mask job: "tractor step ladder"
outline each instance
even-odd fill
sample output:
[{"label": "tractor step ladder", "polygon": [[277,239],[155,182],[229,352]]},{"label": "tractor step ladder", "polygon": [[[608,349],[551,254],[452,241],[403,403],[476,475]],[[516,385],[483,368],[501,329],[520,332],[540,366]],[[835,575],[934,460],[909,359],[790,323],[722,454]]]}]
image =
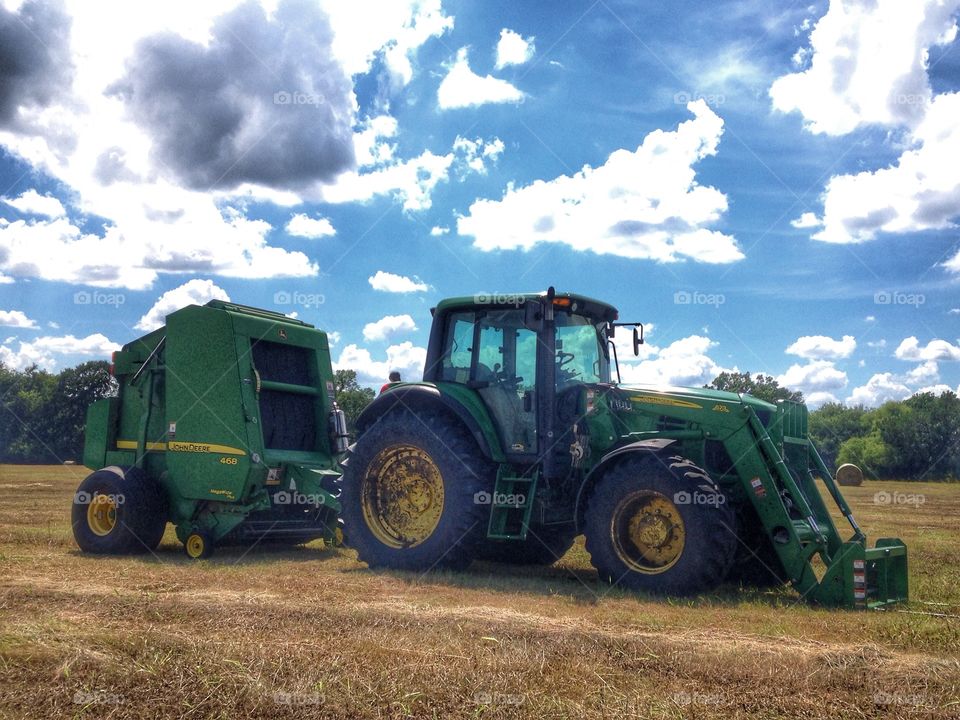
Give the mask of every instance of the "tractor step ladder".
[{"label": "tractor step ladder", "polygon": [[515,475],[511,469],[501,466],[498,471],[494,491],[491,499],[491,511],[487,537],[495,539],[525,540],[528,530],[539,473],[535,468],[530,475]]}]

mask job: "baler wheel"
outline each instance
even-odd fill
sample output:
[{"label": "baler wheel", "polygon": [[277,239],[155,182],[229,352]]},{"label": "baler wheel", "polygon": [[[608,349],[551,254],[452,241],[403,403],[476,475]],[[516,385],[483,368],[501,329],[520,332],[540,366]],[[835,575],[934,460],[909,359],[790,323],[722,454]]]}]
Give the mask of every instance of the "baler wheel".
[{"label": "baler wheel", "polygon": [[214,549],[214,542],[208,533],[201,531],[192,531],[184,543],[184,549],[188,557],[195,560],[205,559],[210,557],[213,553]]},{"label": "baler wheel", "polygon": [[82,551],[100,554],[134,554],[152,552],[161,541],[167,521],[167,509],[165,497],[157,484],[137,468],[108,467],[96,471],[85,478],[75,494],[72,511],[72,524],[75,540]]}]

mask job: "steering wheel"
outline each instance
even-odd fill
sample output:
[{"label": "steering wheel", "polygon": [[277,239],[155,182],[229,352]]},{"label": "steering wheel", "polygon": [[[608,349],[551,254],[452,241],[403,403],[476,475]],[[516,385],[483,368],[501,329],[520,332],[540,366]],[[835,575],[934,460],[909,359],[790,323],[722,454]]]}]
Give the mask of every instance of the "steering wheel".
[{"label": "steering wheel", "polygon": [[571,362],[575,358],[575,354],[562,351],[558,351],[556,356],[558,364],[558,368],[563,368]]}]

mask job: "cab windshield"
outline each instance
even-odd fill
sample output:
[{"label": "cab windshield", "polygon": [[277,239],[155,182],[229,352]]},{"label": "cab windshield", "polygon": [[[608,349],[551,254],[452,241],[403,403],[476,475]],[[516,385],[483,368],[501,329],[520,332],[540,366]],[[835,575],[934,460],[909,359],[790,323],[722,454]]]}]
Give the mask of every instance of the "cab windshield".
[{"label": "cab windshield", "polygon": [[555,316],[556,329],[557,386],[573,382],[590,383],[609,382],[610,378],[609,358],[604,340],[605,322],[598,322],[590,317],[557,310]]}]

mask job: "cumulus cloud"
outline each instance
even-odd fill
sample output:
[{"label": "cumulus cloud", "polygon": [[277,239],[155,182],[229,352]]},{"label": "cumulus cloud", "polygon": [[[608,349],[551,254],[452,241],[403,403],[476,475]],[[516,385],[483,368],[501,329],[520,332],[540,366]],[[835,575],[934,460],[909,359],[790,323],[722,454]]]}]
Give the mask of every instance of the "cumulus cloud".
[{"label": "cumulus cloud", "polygon": [[896,358],[903,360],[926,361],[960,361],[960,347],[942,339],[933,339],[924,346],[920,345],[918,340],[914,335],[903,340],[894,353]]},{"label": "cumulus cloud", "polygon": [[534,36],[525,38],[511,29],[505,28],[500,31],[500,37],[496,49],[496,61],[495,66],[498,70],[510,65],[519,65],[528,62],[533,56],[535,52]]},{"label": "cumulus cloud", "polygon": [[432,193],[440,182],[448,180],[452,171],[462,177],[472,172],[485,173],[487,162],[495,162],[505,147],[499,137],[487,140],[456,137],[449,153],[438,155],[428,149],[416,157],[404,160],[396,159],[395,144],[391,141],[399,131],[396,120],[387,116],[380,116],[367,121],[353,141],[360,169],[341,174],[333,184],[322,186],[318,191],[323,200],[330,203],[363,202],[378,196],[391,196],[399,200],[406,211],[428,210],[432,204]]},{"label": "cumulus cloud", "polygon": [[352,135],[355,107],[351,82],[331,51],[332,32],[326,15],[313,3],[302,0],[282,0],[270,18],[259,4],[248,2],[215,20],[206,46],[170,32],[141,39],[124,75],[111,91],[123,99],[134,120],[151,135],[156,166],[163,172],[172,171],[180,182],[195,189],[235,188],[244,182],[284,189],[302,187],[314,181],[328,181],[354,164]]},{"label": "cumulus cloud", "polygon": [[138,330],[151,331],[161,326],[165,323],[167,315],[188,305],[202,305],[213,299],[230,301],[228,293],[208,279],[193,279],[177,287],[162,294],[146,314],[142,316],[135,326]]},{"label": "cumulus cloud", "polygon": [[844,335],[841,340],[835,340],[827,336],[817,335],[799,337],[796,341],[786,348],[785,352],[805,358],[810,359],[846,358],[850,357],[856,348],[857,343],[853,336]]},{"label": "cumulus cloud", "polygon": [[846,405],[864,405],[871,408],[892,400],[899,401],[911,396],[912,391],[899,379],[892,372],[874,374],[867,383],[854,389],[846,400]]},{"label": "cumulus cloud", "polygon": [[[955,120],[960,112],[960,93],[933,94],[928,75],[928,51],[932,46],[952,43],[957,37],[956,13],[960,0],[919,0],[905,4],[896,0],[832,0],[825,16],[820,19],[811,35],[812,62],[806,70],[779,78],[770,89],[773,106],[783,112],[800,111],[810,131],[840,136],[864,125],[881,125],[906,132],[900,141],[906,148],[895,163],[885,168],[835,176],[826,183],[822,218],[807,212],[796,222],[805,227],[823,226],[812,238],[835,243],[857,243],[871,240],[879,233],[903,233],[950,227],[960,208],[960,168],[952,159],[960,153],[960,131]],[[960,252],[944,263],[946,269],[960,273]]]},{"label": "cumulus cloud", "polygon": [[692,335],[675,341],[664,347],[647,344],[641,347],[641,360],[634,359],[628,339],[620,336],[628,333],[619,333],[617,337],[618,353],[621,376],[624,383],[633,384],[651,384],[665,386],[701,386],[710,382],[725,369],[708,356],[708,351],[717,345],[707,337],[699,335]]},{"label": "cumulus cloud", "polygon": [[427,354],[425,348],[414,346],[412,342],[406,341],[400,344],[388,346],[384,360],[375,360],[369,351],[354,344],[347,345],[333,364],[335,369],[351,369],[357,372],[358,381],[362,384],[378,387],[387,380],[389,373],[395,370],[400,372],[402,379],[406,381],[421,380]]},{"label": "cumulus cloud", "polygon": [[[108,225],[102,235],[85,233],[68,219],[17,221],[0,226],[0,270],[16,277],[29,277],[106,287],[149,288],[160,273],[198,272],[249,278],[312,276],[318,274],[318,266],[304,254],[269,245],[265,238],[272,226],[261,220],[250,220],[235,211],[224,216],[214,207],[201,202],[182,216],[165,221],[157,221],[145,216],[136,217],[137,205],[124,211],[122,226]],[[209,238],[217,238],[216,244],[209,242]]]},{"label": "cumulus cloud", "polygon": [[716,153],[724,122],[701,99],[687,105],[694,118],[681,123],[674,131],[653,131],[635,151],[620,149],[611,154],[604,165],[594,168],[587,165],[579,172],[517,188],[510,184],[501,200],[478,199],[456,223],[459,234],[474,237],[474,246],[483,250],[528,249],[541,242],[561,242],[576,250],[667,262],[688,258],[708,263],[728,263],[744,258],[734,237],[706,227],[720,219],[728,205],[726,196],[717,189],[697,183],[694,163]]},{"label": "cumulus cloud", "polygon": [[73,335],[40,337],[30,342],[20,341],[18,350],[14,352],[7,344],[0,346],[0,362],[8,367],[18,370],[22,370],[34,365],[42,369],[51,370],[55,368],[63,357],[108,358],[112,352],[121,349],[120,345],[111,341],[99,332],[79,339]]},{"label": "cumulus cloud", "polygon": [[819,227],[821,222],[814,212],[803,212],[800,217],[795,219],[790,222],[791,226],[798,229],[802,229],[815,227]]},{"label": "cumulus cloud", "polygon": [[460,48],[455,61],[438,87],[438,104],[441,109],[450,109],[472,107],[493,103],[518,103],[525,97],[524,93],[508,82],[490,75],[480,76],[469,67],[468,48]]},{"label": "cumulus cloud", "polygon": [[15,198],[0,198],[2,202],[12,207],[21,213],[26,214],[43,216],[49,218],[56,218],[64,216],[66,212],[64,207],[58,199],[49,195],[41,195],[34,189],[30,189]]},{"label": "cumulus cloud", "polygon": [[7,327],[12,327],[26,329],[33,329],[37,328],[36,322],[28,317],[21,311],[14,310],[10,311],[0,310],[0,326]]},{"label": "cumulus cloud", "polygon": [[395,293],[406,293],[427,291],[430,287],[417,279],[412,279],[405,276],[395,274],[379,270],[372,276],[368,278],[368,282],[374,290]]},{"label": "cumulus cloud", "polygon": [[849,383],[846,373],[836,368],[833,362],[826,360],[814,360],[805,365],[794,364],[783,374],[777,377],[777,382],[782,386],[803,392],[805,396],[818,392],[823,392],[842,389]]},{"label": "cumulus cloud", "polygon": [[927,53],[930,46],[952,42],[958,32],[953,14],[960,5],[956,0],[915,0],[911,2],[896,0],[832,0],[826,14],[817,23],[810,36],[811,63],[807,69],[778,78],[769,89],[774,108],[783,112],[800,111],[811,131],[836,135],[847,134],[862,124],[913,125],[923,117],[924,107],[932,95],[927,73]]},{"label": "cumulus cloud", "polygon": [[407,314],[402,315],[389,315],[384,317],[379,320],[365,325],[363,329],[363,335],[366,340],[371,341],[382,341],[398,335],[413,331],[417,329],[413,318]]},{"label": "cumulus cloud", "polygon": [[285,229],[289,235],[314,239],[335,235],[336,231],[329,219],[321,217],[319,218],[312,218],[303,213],[297,213],[288,222]]},{"label": "cumulus cloud", "polygon": [[939,380],[939,367],[937,361],[933,360],[927,360],[908,372],[905,380],[911,384],[927,384],[934,383]]},{"label": "cumulus cloud", "polygon": [[60,3],[37,0],[27,0],[14,12],[0,5],[0,127],[32,133],[30,121],[33,110],[53,104],[69,91],[74,71],[70,53],[70,21]]}]

